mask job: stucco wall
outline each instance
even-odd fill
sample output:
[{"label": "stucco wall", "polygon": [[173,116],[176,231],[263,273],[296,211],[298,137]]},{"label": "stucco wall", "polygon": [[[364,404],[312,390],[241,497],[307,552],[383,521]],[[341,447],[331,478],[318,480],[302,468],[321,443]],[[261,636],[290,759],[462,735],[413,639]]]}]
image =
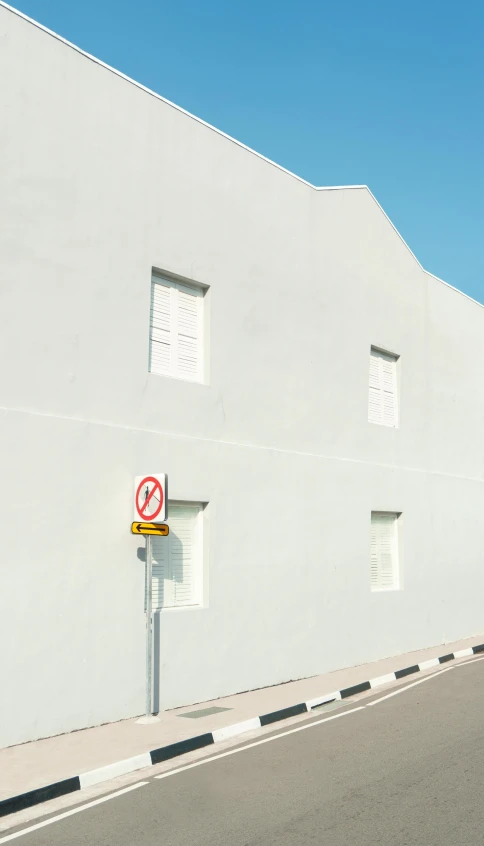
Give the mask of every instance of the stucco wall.
[{"label": "stucco wall", "polygon": [[[346,666],[483,631],[484,469],[482,438],[484,427],[484,309],[423,271],[366,189],[318,191],[106,69],[0,6],[0,111],[9,116],[0,136],[0,512],[1,516],[0,673],[2,680],[0,740],[1,746],[141,713],[144,700],[143,564],[136,553],[142,543],[130,534],[133,475],[154,469],[169,473],[171,498],[206,502],[206,607],[163,612],[156,626],[157,700],[162,709]],[[192,384],[148,374],[149,297],[152,266],[210,285],[210,384]],[[403,513],[403,590],[371,594],[369,568],[370,511],[381,509]],[[399,353],[400,426],[395,430],[367,423],[368,361],[371,344]]]}]

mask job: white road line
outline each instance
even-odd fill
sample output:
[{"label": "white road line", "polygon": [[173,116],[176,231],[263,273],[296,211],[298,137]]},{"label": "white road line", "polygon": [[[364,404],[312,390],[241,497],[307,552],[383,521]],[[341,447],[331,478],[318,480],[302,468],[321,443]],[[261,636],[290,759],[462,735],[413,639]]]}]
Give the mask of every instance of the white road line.
[{"label": "white road line", "polygon": [[142,781],[100,798],[92,801],[79,807],[76,807],[60,814],[16,832],[5,837],[0,838],[0,844],[6,843],[24,835],[39,829],[90,808],[105,802],[111,799],[150,783],[147,781]]},{"label": "white road line", "polygon": [[459,667],[468,665],[473,663],[477,663],[479,661],[483,661],[484,657],[476,658],[474,656],[474,658],[468,661],[464,661],[458,664],[454,665],[454,669]]},{"label": "white road line", "polygon": [[382,701],[399,694],[417,685],[425,682],[453,669],[455,667],[447,667],[437,672],[432,674],[411,684],[397,690],[366,705],[325,718],[298,727],[261,740],[196,762],[153,777],[156,779],[163,779],[185,771],[211,762],[258,746],[278,739],[282,737],[308,729],[326,722],[334,720],[365,709],[367,707],[377,704]]},{"label": "white road line", "polygon": [[185,766],[153,777],[159,779],[166,778],[179,773],[211,762],[255,747],[278,739],[285,736],[308,729],[326,722],[340,718],[364,709],[364,705],[336,715],[312,722],[278,734],[274,736],[260,740],[242,747],[237,748]]},{"label": "white road line", "polygon": [[455,668],[453,667],[448,667],[438,672],[428,676],[407,686],[403,687],[376,700],[368,703],[367,707],[375,705],[387,699],[397,695],[406,691],[407,690],[425,682],[431,680],[440,675]]},{"label": "white road line", "polygon": [[[312,722],[255,742],[187,765],[153,777],[163,779],[185,771],[238,753],[298,732],[306,730],[318,725],[358,712],[394,696],[456,668],[471,663],[484,660],[484,656],[460,664],[445,668],[369,703],[341,713]],[[122,795],[150,783],[146,781],[142,781],[108,795],[92,801],[14,833],[0,839],[0,844],[6,843],[31,832],[41,828]]]}]

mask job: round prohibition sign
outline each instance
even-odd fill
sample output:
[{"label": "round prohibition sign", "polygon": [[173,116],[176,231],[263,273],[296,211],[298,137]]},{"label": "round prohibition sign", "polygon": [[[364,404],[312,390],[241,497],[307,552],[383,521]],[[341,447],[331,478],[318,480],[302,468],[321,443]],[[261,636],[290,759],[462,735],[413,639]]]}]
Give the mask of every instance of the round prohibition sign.
[{"label": "round prohibition sign", "polygon": [[139,485],[136,494],[136,509],[141,519],[147,522],[152,522],[158,515],[162,509],[164,496],[160,482],[155,477],[145,477]]}]

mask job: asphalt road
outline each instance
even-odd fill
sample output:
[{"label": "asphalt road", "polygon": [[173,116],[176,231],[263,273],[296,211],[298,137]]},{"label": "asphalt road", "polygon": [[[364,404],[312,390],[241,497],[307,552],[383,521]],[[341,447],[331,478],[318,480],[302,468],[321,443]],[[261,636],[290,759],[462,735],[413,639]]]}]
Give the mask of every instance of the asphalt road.
[{"label": "asphalt road", "polygon": [[456,667],[370,707],[369,703],[394,690],[386,690],[344,707],[345,712],[364,705],[363,709],[317,725],[316,720],[343,713],[343,709],[315,717],[310,728],[290,734],[281,733],[308,723],[278,726],[276,739],[239,751],[158,780],[142,773],[148,784],[12,841],[22,846],[202,846],[302,846],[306,844],[412,846],[477,846],[484,843],[484,805],[482,798],[484,771],[484,662],[478,660]]}]

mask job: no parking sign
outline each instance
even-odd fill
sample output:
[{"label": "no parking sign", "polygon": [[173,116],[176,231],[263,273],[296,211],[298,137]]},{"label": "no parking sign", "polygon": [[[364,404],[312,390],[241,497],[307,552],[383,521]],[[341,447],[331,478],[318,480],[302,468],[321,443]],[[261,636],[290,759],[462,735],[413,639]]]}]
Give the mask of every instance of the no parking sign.
[{"label": "no parking sign", "polygon": [[135,477],[134,494],[134,520],[149,523],[163,523],[167,516],[167,478],[166,474],[153,474],[149,475]]}]

